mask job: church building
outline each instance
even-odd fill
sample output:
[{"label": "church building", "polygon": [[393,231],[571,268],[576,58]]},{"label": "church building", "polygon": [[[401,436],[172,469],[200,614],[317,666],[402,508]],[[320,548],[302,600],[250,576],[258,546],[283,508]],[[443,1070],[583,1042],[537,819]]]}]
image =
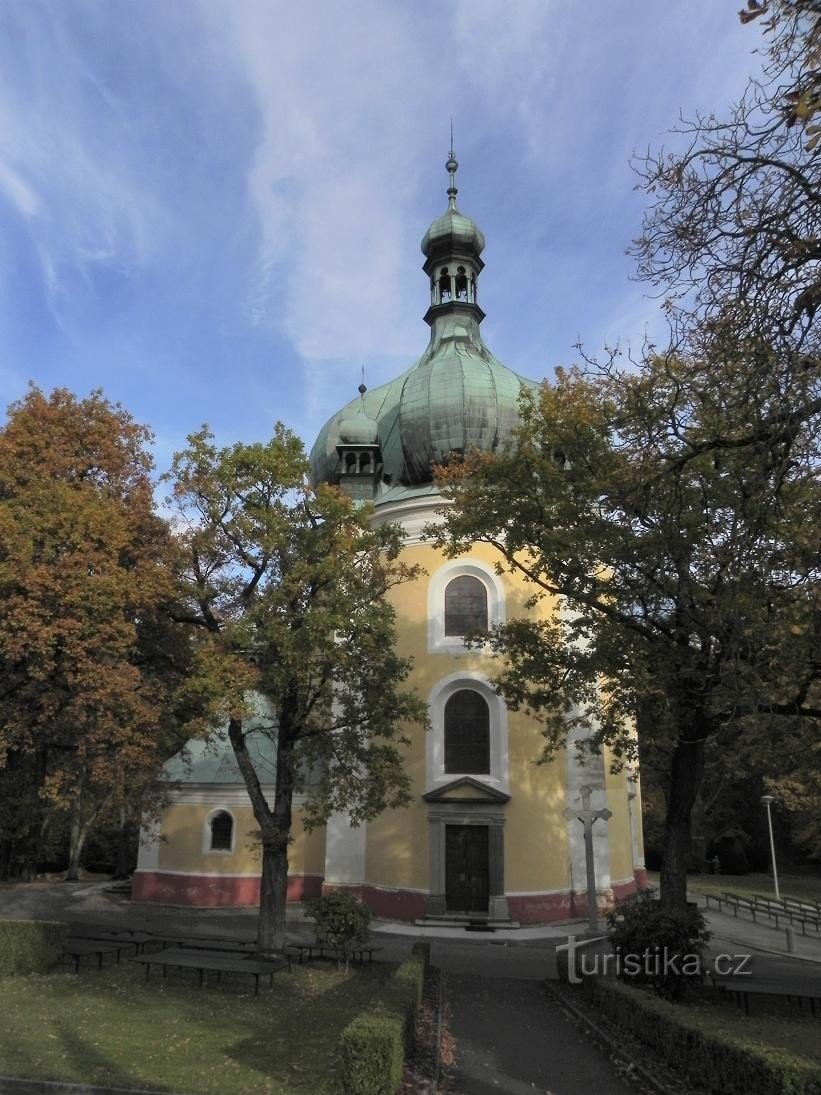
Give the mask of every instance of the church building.
[{"label": "church building", "polygon": [[[464,647],[466,633],[549,607],[526,608],[531,591],[517,575],[495,573],[495,550],[482,544],[458,559],[447,559],[423,537],[441,502],[431,471],[455,452],[494,451],[517,425],[521,389],[536,385],[503,365],[483,343],[479,287],[485,238],[476,223],[457,209],[456,159],[448,158],[448,209],[428,227],[421,244],[430,297],[424,319],[430,329],[429,344],[418,361],[399,377],[371,391],[365,388],[323,426],[310,455],[313,481],[333,483],[354,499],[373,502],[376,523],[399,523],[404,531],[406,562],[425,568],[418,581],[392,590],[400,655],[413,657],[412,686],[428,701],[431,729],[416,732],[406,752],[413,803],[354,828],[339,814],[323,829],[307,834],[300,827],[298,809],[290,858],[289,899],[297,901],[342,888],[362,898],[381,917],[411,921],[448,919],[531,924],[583,915],[586,910],[586,870],[582,824],[564,812],[579,805],[581,788],[589,786],[592,809],[609,809],[611,816],[593,825],[597,891],[602,907],[624,898],[645,883],[639,788],[626,772],[611,773],[609,755],[580,755],[571,732],[566,748],[546,765],[535,764],[543,743],[538,723],[524,713],[509,711],[492,689],[493,658],[489,652]],[[166,770],[178,784],[159,822],[160,840],[143,840],[133,884],[133,899],[205,906],[258,904],[260,864],[253,840],[255,821],[227,739],[221,752],[192,741],[189,764],[172,760]],[[256,736],[257,765],[272,769],[271,745],[263,734]],[[260,726],[267,715],[260,701]]]}]

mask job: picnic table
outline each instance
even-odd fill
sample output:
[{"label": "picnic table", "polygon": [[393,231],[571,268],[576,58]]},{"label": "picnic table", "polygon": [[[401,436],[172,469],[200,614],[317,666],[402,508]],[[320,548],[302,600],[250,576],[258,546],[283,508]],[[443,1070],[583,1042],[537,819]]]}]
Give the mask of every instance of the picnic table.
[{"label": "picnic table", "polygon": [[198,974],[198,985],[202,989],[205,972],[216,972],[218,981],[223,972],[253,975],[255,983],[255,995],[259,995],[259,980],[261,976],[269,976],[269,987],[273,986],[273,974],[286,967],[286,961],[256,959],[249,955],[240,957],[217,953],[212,950],[196,950],[192,948],[170,947],[157,952],[135,956],[130,960],[145,965],[146,979],[149,981],[151,966],[161,966],[164,978],[168,968],[187,968],[196,970]]}]

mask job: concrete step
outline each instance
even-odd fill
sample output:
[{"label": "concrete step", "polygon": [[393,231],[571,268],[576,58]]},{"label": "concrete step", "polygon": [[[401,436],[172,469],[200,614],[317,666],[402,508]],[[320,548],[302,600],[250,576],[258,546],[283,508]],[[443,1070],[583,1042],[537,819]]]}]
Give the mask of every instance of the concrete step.
[{"label": "concrete step", "polygon": [[467,931],[480,932],[492,932],[498,929],[516,929],[520,927],[519,923],[510,919],[475,916],[464,914],[455,914],[442,916],[428,916],[414,920],[416,925],[422,927],[447,928],[462,928]]}]

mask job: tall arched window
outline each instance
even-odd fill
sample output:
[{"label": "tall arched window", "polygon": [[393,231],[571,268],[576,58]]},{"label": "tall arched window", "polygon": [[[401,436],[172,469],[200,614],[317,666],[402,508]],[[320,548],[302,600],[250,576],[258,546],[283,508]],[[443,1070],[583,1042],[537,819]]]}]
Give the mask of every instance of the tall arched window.
[{"label": "tall arched window", "polygon": [[462,636],[474,631],[488,631],[488,603],[486,586],[477,578],[470,575],[461,575],[449,582],[445,590],[445,636]]},{"label": "tall arched window", "polygon": [[490,774],[490,715],[487,702],[479,693],[471,689],[461,689],[453,694],[446,702],[444,710],[444,773],[471,774]]},{"label": "tall arched window", "polygon": [[210,818],[210,851],[231,851],[233,835],[233,818],[227,811],[219,811]]}]

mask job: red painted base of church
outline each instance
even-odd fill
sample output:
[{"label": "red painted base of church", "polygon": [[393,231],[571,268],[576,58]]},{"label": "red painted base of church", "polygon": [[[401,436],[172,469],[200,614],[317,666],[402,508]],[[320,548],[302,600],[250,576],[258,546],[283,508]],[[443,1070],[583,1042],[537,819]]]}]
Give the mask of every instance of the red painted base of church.
[{"label": "red painted base of church", "polygon": [[[137,871],[132,878],[132,901],[209,908],[255,906],[259,904],[260,881],[258,876],[243,876],[195,875],[148,871]],[[298,902],[320,896],[323,879],[317,876],[290,876],[288,880],[288,902]]]},{"label": "red painted base of church", "polygon": [[382,919],[412,922],[425,916],[427,911],[427,894],[401,890],[385,889],[367,884],[345,885],[323,884],[322,893],[345,892],[352,894],[373,910],[375,916]]},{"label": "red painted base of church", "polygon": [[569,919],[572,915],[571,908],[571,896],[567,893],[557,893],[555,894],[508,896],[507,901],[510,918],[521,924],[540,924]]},{"label": "red painted base of church", "polygon": [[[256,906],[259,902],[259,878],[210,875],[193,875],[154,871],[137,871],[132,880],[132,901],[206,908]],[[378,918],[412,923],[427,916],[427,894],[410,891],[389,889],[366,884],[342,885],[324,884],[319,876],[290,876],[288,883],[288,902],[299,902],[317,897],[321,894],[340,891],[351,893],[370,907]],[[586,916],[586,896],[581,893],[565,893],[510,896],[507,901],[510,918],[520,924],[537,925]],[[613,898],[618,904],[646,885],[646,871],[636,870],[635,881],[613,885]]]},{"label": "red painted base of church", "polygon": [[649,882],[646,868],[634,868],[633,873],[637,889],[641,890],[649,888]]}]

